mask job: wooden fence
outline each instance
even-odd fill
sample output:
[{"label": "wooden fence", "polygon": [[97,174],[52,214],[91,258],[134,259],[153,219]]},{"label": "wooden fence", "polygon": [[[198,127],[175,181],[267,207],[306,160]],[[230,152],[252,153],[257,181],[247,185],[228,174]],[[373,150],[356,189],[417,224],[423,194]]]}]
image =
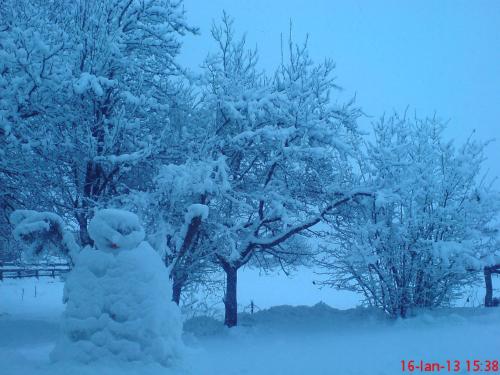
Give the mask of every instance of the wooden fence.
[{"label": "wooden fence", "polygon": [[0,262],[0,281],[10,278],[45,277],[50,277],[54,278],[57,276],[63,275],[71,270],[71,265],[68,263],[32,263],[32,264],[8,262],[4,263]]}]

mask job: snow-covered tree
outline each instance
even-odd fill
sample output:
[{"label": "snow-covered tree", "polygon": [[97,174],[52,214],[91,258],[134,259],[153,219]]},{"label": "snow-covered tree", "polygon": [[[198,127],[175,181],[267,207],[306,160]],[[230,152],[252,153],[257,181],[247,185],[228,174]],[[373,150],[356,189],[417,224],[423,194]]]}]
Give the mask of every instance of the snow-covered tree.
[{"label": "snow-covered tree", "polygon": [[208,242],[211,233],[216,231],[217,225],[210,213],[208,206],[213,199],[219,199],[229,188],[226,172],[226,167],[223,160],[201,160],[197,161],[190,159],[181,164],[165,164],[160,167],[159,172],[154,181],[155,188],[145,195],[145,199],[139,197],[137,206],[142,215],[149,218],[149,229],[151,240],[159,252],[164,254],[166,265],[169,269],[173,287],[172,296],[175,303],[179,304],[182,290],[195,284],[211,282],[209,276],[214,273],[213,251]]},{"label": "snow-covered tree", "polygon": [[359,112],[352,104],[341,106],[333,102],[331,95],[336,88],[332,75],[334,64],[330,61],[315,65],[309,57],[306,44],[299,46],[290,41],[287,56],[271,78],[257,70],[257,52],[246,47],[245,39],[237,40],[232,28],[232,21],[224,14],[221,26],[213,26],[212,33],[219,50],[205,61],[204,90],[204,108],[208,121],[204,128],[203,146],[205,155],[213,160],[224,158],[230,189],[208,202],[209,214],[217,224],[209,239],[217,261],[226,274],[225,311],[225,325],[232,326],[237,325],[237,273],[240,268],[262,256],[284,261],[296,258],[305,252],[291,243],[308,234],[307,230],[320,222],[325,215],[334,214],[336,209],[360,193],[352,190],[351,166],[350,159],[358,139],[356,122]]},{"label": "snow-covered tree", "polygon": [[[180,49],[179,35],[196,31],[187,25],[181,1],[157,0],[130,1],[126,0],[81,0],[51,2],[11,1],[12,9],[18,9],[9,26],[23,35],[30,32],[39,35],[33,72],[22,66],[15,71],[10,68],[7,75],[27,88],[33,87],[34,94],[44,97],[49,104],[42,106],[34,105],[33,100],[22,99],[20,115],[9,115],[19,132],[18,141],[24,145],[23,159],[31,165],[31,171],[25,178],[30,184],[29,188],[45,206],[71,217],[78,222],[80,229],[80,243],[87,244],[91,242],[87,232],[87,223],[94,207],[102,205],[128,189],[125,177],[136,169],[147,169],[149,160],[164,148],[163,142],[167,136],[172,99],[181,88],[171,79],[181,72],[174,60]],[[57,76],[41,89],[37,85],[45,75]],[[37,22],[21,23],[25,16],[31,19],[39,17]],[[36,39],[28,35],[30,42]]]},{"label": "snow-covered tree", "polygon": [[335,229],[332,242],[326,249],[321,263],[329,277],[326,284],[363,293],[368,303],[382,309],[392,316],[406,317],[412,308],[441,306],[448,303],[461,292],[463,287],[479,276],[478,272],[490,259],[493,250],[490,225],[498,210],[498,195],[491,190],[482,177],[481,168],[484,158],[483,150],[486,144],[469,139],[459,147],[445,140],[443,132],[446,127],[437,119],[413,120],[395,115],[389,118],[382,118],[374,127],[374,141],[368,144],[367,155],[362,168],[363,178],[377,190],[376,199],[368,200],[352,209],[344,220],[331,222]]},{"label": "snow-covered tree", "polygon": [[23,2],[5,0],[0,8],[0,207],[0,252],[14,249],[15,245],[10,240],[10,223],[8,219],[11,212],[23,206],[23,202],[30,201],[32,208],[41,208],[26,187],[29,183],[27,177],[33,165],[25,160],[24,156],[31,145],[26,129],[51,107],[53,103],[52,95],[57,91],[57,86],[61,76],[61,61],[58,57],[62,50],[61,45],[47,43],[46,40],[54,37],[57,29],[45,22],[47,15],[38,1]]}]

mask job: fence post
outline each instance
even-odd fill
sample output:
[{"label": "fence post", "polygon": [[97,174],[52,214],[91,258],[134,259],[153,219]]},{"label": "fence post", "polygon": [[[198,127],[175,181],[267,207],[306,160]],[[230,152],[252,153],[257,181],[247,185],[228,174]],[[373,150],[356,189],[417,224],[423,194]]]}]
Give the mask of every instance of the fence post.
[{"label": "fence post", "polygon": [[492,296],[493,292],[492,287],[492,271],[490,267],[485,267],[484,270],[484,274],[486,290],[485,299],[485,307],[489,307],[493,306]]}]

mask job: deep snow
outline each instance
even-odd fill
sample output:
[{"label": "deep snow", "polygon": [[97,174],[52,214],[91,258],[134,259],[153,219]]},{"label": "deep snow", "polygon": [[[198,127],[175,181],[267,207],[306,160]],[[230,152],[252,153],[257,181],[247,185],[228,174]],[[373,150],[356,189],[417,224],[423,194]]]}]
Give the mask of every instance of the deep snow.
[{"label": "deep snow", "polygon": [[[158,366],[135,363],[112,367],[56,365],[49,364],[49,354],[58,336],[60,314],[63,310],[61,299],[62,290],[61,283],[47,278],[3,281],[0,285],[0,357],[2,368],[0,373],[9,375],[22,374],[60,375],[73,374],[181,374],[198,375],[279,374],[390,375],[401,374],[401,360],[445,361],[450,360],[500,359],[500,309],[482,309],[458,308],[422,313],[417,317],[401,321],[389,321],[376,312],[364,309],[336,310],[324,304],[318,304],[312,307],[300,306],[278,306],[255,313],[240,315],[240,327],[228,330],[219,322],[209,318],[198,318],[185,322],[184,340],[189,348],[183,366],[168,370]],[[34,297],[34,285],[37,285],[37,298]],[[25,291],[23,301],[20,297],[23,287]]]}]

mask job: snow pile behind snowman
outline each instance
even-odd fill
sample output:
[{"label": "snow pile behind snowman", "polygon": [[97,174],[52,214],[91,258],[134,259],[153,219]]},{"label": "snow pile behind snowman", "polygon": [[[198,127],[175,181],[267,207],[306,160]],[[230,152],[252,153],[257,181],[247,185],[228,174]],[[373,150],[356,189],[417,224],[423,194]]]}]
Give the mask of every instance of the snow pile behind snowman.
[{"label": "snow pile behind snowman", "polygon": [[136,215],[126,211],[107,208],[96,213],[89,226],[89,233],[97,248],[86,247],[74,258],[74,268],[68,276],[64,292],[64,299],[66,306],[62,321],[62,335],[50,357],[55,361],[100,362],[114,360],[150,363],[157,363],[169,367],[175,364],[180,357],[183,346],[181,339],[182,321],[178,307],[172,302],[169,294],[171,289],[168,272],[160,257],[144,239],[144,231]]}]

